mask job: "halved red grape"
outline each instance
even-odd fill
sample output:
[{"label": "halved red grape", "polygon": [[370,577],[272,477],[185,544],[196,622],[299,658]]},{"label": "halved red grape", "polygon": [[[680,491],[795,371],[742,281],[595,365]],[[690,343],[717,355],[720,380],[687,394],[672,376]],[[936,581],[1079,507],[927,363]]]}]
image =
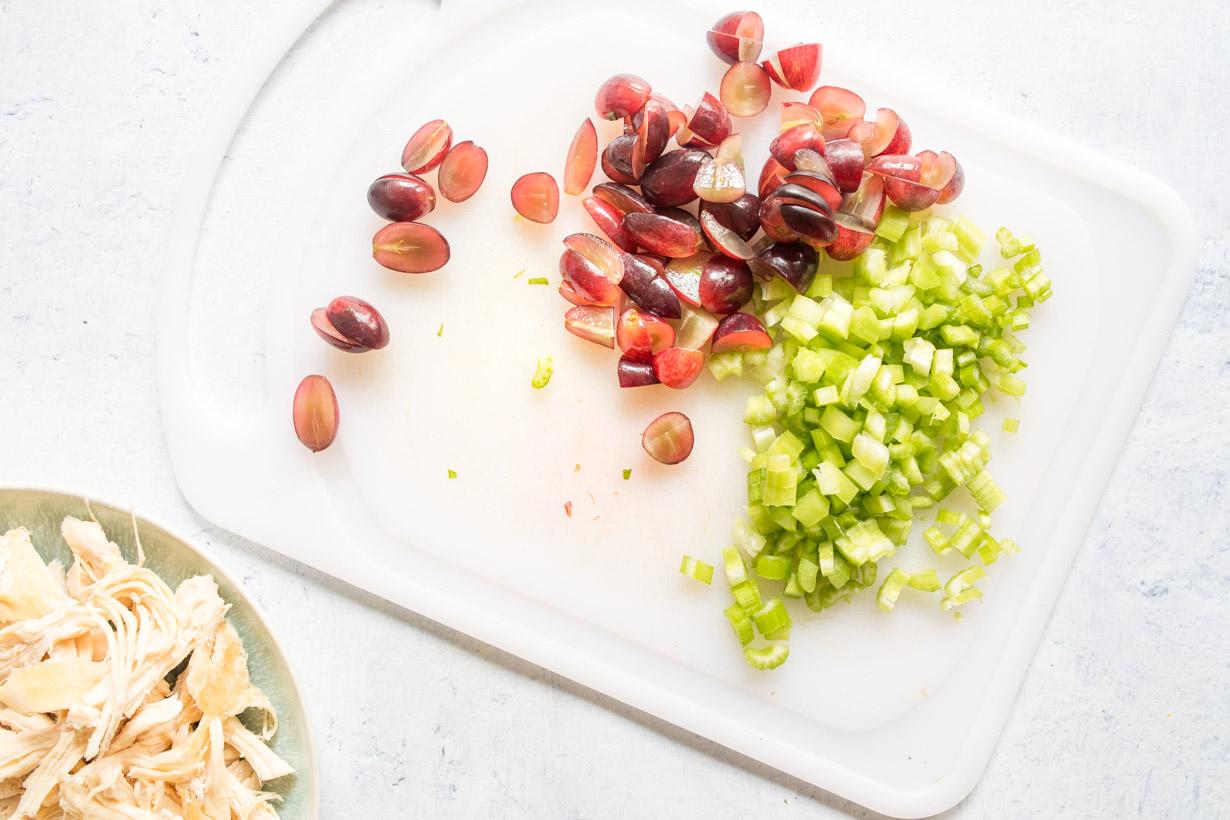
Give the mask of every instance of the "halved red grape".
[{"label": "halved red grape", "polygon": [[699,375],[704,365],[704,353],[697,349],[686,349],[671,347],[655,355],[652,362],[655,375],[662,384],[672,389],[683,389],[691,385]]},{"label": "halved red grape", "polygon": [[477,191],[484,181],[488,168],[488,157],[486,151],[473,142],[467,140],[452,146],[439,167],[438,181],[442,195],[453,202],[465,201]]},{"label": "halved red grape", "polygon": [[385,226],[374,235],[372,242],[373,258],[384,267],[404,273],[424,273],[436,270],[444,266],[450,258],[450,244],[436,229],[424,224],[415,222],[394,222]]},{"label": "halved red grape", "polygon": [[[911,146],[912,137],[911,132],[908,126],[902,118],[894,112],[893,115],[896,119],[896,128],[890,141],[883,149],[883,153],[904,153],[908,152]],[[879,126],[881,114],[877,113],[877,126]],[[887,111],[892,109],[879,109],[882,111]]]},{"label": "halved red grape", "polygon": [[[389,343],[389,331],[386,321],[377,309],[366,301],[354,296],[339,296],[332,299],[323,310],[323,318],[327,322],[329,334],[321,333],[323,339],[342,349],[356,352],[383,349]],[[347,346],[338,345],[335,340],[338,336],[345,341]],[[316,315],[313,311],[313,325],[316,326]],[[317,327],[318,334],[322,328]]]},{"label": "halved red grape", "polygon": [[565,328],[578,337],[609,348],[614,348],[615,322],[614,307],[604,306],[578,306],[570,309],[565,315]]},{"label": "halved red grape", "polygon": [[795,45],[778,51],[774,57],[762,64],[771,79],[783,88],[799,91],[808,91],[817,81],[821,70],[822,54],[822,45],[815,43]]},{"label": "halved red grape", "polygon": [[627,254],[624,258],[624,274],[619,286],[630,300],[643,309],[656,315],[668,318],[679,318],[681,314],[680,304],[677,296],[663,275],[665,267],[649,258],[633,254]]},{"label": "halved red grape", "polygon": [[[761,202],[758,196],[746,192],[742,197],[730,203],[702,203],[700,211],[710,213],[720,225],[733,231],[746,242],[750,240],[759,229],[759,214]],[[702,229],[705,222],[702,217]]]},{"label": "halved red grape", "polygon": [[679,412],[669,412],[662,415],[652,421],[645,429],[642,436],[642,446],[646,453],[659,462],[668,465],[673,465],[684,461],[690,454],[694,445],[694,432],[690,421],[687,416]]},{"label": "halved red grape", "polygon": [[573,233],[564,238],[563,243],[566,247],[578,253],[596,266],[607,280],[614,284],[619,284],[624,273],[623,254],[608,242],[600,237],[586,233]]},{"label": "halved red grape", "polygon": [[[745,260],[751,258],[754,254],[749,244],[733,230],[721,224],[717,218],[712,212],[702,209],[699,216],[699,221],[703,232],[715,249],[726,256],[734,259]],[[757,228],[759,223],[757,219]]]},{"label": "halved red grape", "polygon": [[703,238],[699,230],[679,219],[659,214],[630,213],[626,216],[624,223],[627,229],[639,245],[649,251],[673,258],[690,256],[702,248]]},{"label": "halved red grape", "polygon": [[618,282],[611,282],[597,265],[579,253],[571,249],[567,249],[561,254],[559,270],[563,279],[581,299],[583,303],[598,305],[613,305],[619,302],[622,293]]},{"label": "halved red grape", "polygon": [[693,187],[696,194],[705,202],[729,203],[739,199],[745,193],[745,180],[743,170],[743,159],[740,134],[733,134],[722,142],[715,156],[703,159],[698,169]]},{"label": "halved red grape", "polygon": [[591,179],[597,163],[597,136],[595,128],[591,120],[587,117],[579,127],[569,147],[564,174],[564,193],[570,195],[577,195],[583,192]]},{"label": "halved red grape", "polygon": [[650,313],[641,311],[636,308],[629,308],[620,315],[616,330],[616,340],[619,348],[626,355],[642,360],[650,360],[653,355],[674,345],[676,334],[675,329],[664,320]]},{"label": "halved red grape", "polygon": [[861,121],[866,111],[866,106],[862,98],[850,90],[835,86],[822,86],[813,91],[808,103],[818,111],[823,121],[822,134],[826,140],[844,138],[856,122]]},{"label": "halved red grape", "polygon": [[714,255],[703,265],[699,287],[699,294],[702,306],[710,312],[721,316],[736,312],[750,300],[753,292],[753,276],[746,262],[721,255]]},{"label": "halved red grape", "polygon": [[739,117],[751,117],[759,114],[767,107],[771,94],[771,84],[768,74],[759,64],[752,62],[737,62],[730,67],[722,78],[719,95],[724,106],[731,115]]},{"label": "halved red grape", "polygon": [[621,388],[629,388],[653,385],[659,383],[653,368],[652,361],[643,361],[635,357],[625,355],[620,358],[617,365],[618,383]]},{"label": "halved red grape", "polygon": [[941,190],[937,202],[939,204],[945,204],[954,200],[962,193],[964,185],[965,177],[963,169],[959,162],[954,157],[952,161],[954,168],[953,174],[949,180]]},{"label": "halved red grape", "polygon": [[623,214],[610,204],[594,197],[585,197],[582,203],[590,217],[602,232],[608,238],[623,250],[634,252],[637,248],[636,242],[625,228],[623,224]]},{"label": "halved red grape", "polygon": [[577,290],[569,280],[565,279],[559,285],[558,291],[565,300],[575,305],[580,306],[594,305],[598,304],[586,295]]},{"label": "halved red grape", "polygon": [[739,312],[730,314],[722,319],[714,333],[711,348],[712,353],[731,352],[741,352],[768,349],[772,346],[772,340],[759,319],[754,315]]},{"label": "halved red grape", "polygon": [[921,163],[920,183],[925,186],[943,191],[956,175],[958,166],[955,158],[947,152],[936,153],[929,150],[923,150],[917,155]]},{"label": "halved red grape", "polygon": [[559,199],[559,190],[556,182],[550,174],[543,172],[534,172],[522,176],[513,185],[511,191],[511,200],[514,207],[520,215],[532,221],[545,224],[553,221],[558,213]]},{"label": "halved red grape", "polygon": [[727,63],[734,63],[740,61],[753,61],[759,58],[762,47],[764,32],[763,20],[755,11],[738,11],[726,15],[717,21],[707,35],[707,41],[714,54]]},{"label": "halved red grape", "polygon": [[617,74],[608,79],[600,86],[595,99],[595,108],[599,116],[609,120],[614,120],[629,116],[639,111],[650,97],[652,89],[649,83],[636,75],[626,74]]},{"label": "halved red grape", "polygon": [[664,153],[649,166],[641,180],[642,195],[650,204],[667,207],[684,205],[697,198],[694,188],[697,172],[702,162],[710,157],[705,151],[694,149],[679,149]]},{"label": "halved red grape", "polygon": [[819,247],[829,244],[836,238],[837,227],[830,213],[826,213],[806,206],[791,204],[781,204],[780,209],[781,218],[787,227],[796,232],[801,239],[811,245]]},{"label": "halved red grape", "polygon": [[729,113],[721,101],[710,93],[706,92],[695,110],[689,114],[686,124],[687,131],[706,145],[717,146],[731,134],[732,126]]},{"label": "halved red grape", "polygon": [[369,187],[367,194],[369,205],[376,214],[387,220],[395,222],[411,222],[431,212],[435,206],[435,193],[427,182],[417,176],[409,174],[388,174],[375,179]]},{"label": "halved red grape", "polygon": [[866,158],[862,148],[857,142],[849,139],[838,139],[825,144],[823,153],[835,181],[842,192],[850,192],[856,190],[861,183]]},{"label": "halved red grape", "polygon": [[[827,162],[822,166],[811,166],[817,169],[805,171],[801,170],[793,172],[785,177],[784,185],[795,185],[803,187],[817,195],[833,210],[840,208],[843,196],[831,174],[827,169]],[[799,154],[813,153],[806,149]]]},{"label": "halved red grape", "polygon": [[631,159],[636,139],[635,135],[625,134],[615,138],[609,143],[601,154],[601,166],[605,174],[616,183],[629,184],[636,184],[639,178],[632,173]]},{"label": "halved red grape", "polygon": [[681,302],[692,307],[697,307],[701,306],[699,291],[701,274],[704,264],[713,255],[707,252],[703,252],[690,256],[681,258],[671,259],[666,266],[664,277]]},{"label": "halved red grape", "polygon": [[609,204],[624,215],[632,212],[653,213],[655,208],[643,198],[641,194],[626,185],[618,183],[601,183],[593,187],[593,197]]},{"label": "halved red grape", "polygon": [[683,208],[675,207],[659,207],[655,209],[655,213],[678,221],[690,227],[698,234],[702,234],[702,247],[704,247],[703,233],[697,217],[687,210]]},{"label": "halved red grape", "polygon": [[295,391],[292,408],[293,427],[299,440],[314,453],[324,450],[334,441],[339,426],[340,418],[338,403],[332,385],[324,375],[314,374],[304,378]]},{"label": "halved red grape", "polygon": [[638,176],[644,173],[644,167],[661,155],[670,137],[669,115],[666,108],[658,100],[651,99],[645,105],[633,118],[633,123],[636,129],[636,136],[631,163],[634,174]]},{"label": "halved red grape", "polygon": [[706,344],[713,334],[718,324],[718,318],[702,307],[689,307],[683,306],[683,315],[678,327],[675,344],[677,348],[689,350],[698,350]]},{"label": "halved red grape", "polygon": [[955,174],[955,165],[941,160],[934,152],[924,151],[917,156],[903,155],[882,155],[873,159],[868,167],[873,173],[883,177],[885,193],[894,204],[906,211],[919,211],[928,208],[938,200],[940,191]]},{"label": "halved red grape", "polygon": [[768,274],[779,276],[790,284],[799,292],[805,292],[815,277],[818,264],[818,256],[816,250],[808,245],[796,242],[777,242],[762,250],[755,258],[756,265],[762,266],[762,271]]},{"label": "halved red grape", "polygon": [[886,154],[903,154],[908,151],[910,144],[910,132],[908,127],[892,108],[880,108],[877,112],[870,138],[862,140],[865,153],[870,157]]},{"label": "halved red grape", "polygon": [[921,182],[923,161],[918,157],[906,154],[890,155],[885,154],[876,157],[868,163],[867,169],[874,174],[886,177],[890,177],[911,182]]},{"label": "halved red grape", "polygon": [[805,149],[820,152],[824,150],[825,142],[818,129],[811,123],[804,123],[792,127],[782,132],[770,143],[769,150],[773,158],[781,165],[791,170],[795,170],[795,156],[798,151]]},{"label": "halved red grape", "polygon": [[424,124],[410,137],[403,150],[401,164],[408,173],[417,174],[425,173],[438,166],[443,160],[451,145],[453,135],[451,127],[443,120],[437,119]]},{"label": "halved red grape", "polygon": [[825,251],[832,259],[840,261],[849,261],[860,255],[871,243],[876,236],[872,233],[865,233],[856,231],[839,224],[837,228],[837,235],[833,242],[825,247]]}]

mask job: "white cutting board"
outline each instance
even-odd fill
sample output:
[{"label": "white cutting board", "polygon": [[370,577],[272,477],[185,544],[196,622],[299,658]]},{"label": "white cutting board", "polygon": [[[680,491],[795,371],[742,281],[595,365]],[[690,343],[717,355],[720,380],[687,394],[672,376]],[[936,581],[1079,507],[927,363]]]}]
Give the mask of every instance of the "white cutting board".
[{"label": "white cutting board", "polygon": [[[233,330],[264,336],[265,401],[255,412],[227,413],[225,400],[200,389],[186,335],[198,236],[221,158],[254,93],[310,16],[286,23],[227,98],[192,170],[169,243],[159,356],[162,410],[176,475],[188,499],[202,514],[224,527],[775,767],[887,814],[918,817],[947,809],[967,794],[980,776],[1172,326],[1194,269],[1194,234],[1186,209],[1172,192],[1151,178],[1027,125],[942,95],[875,56],[825,40],[823,83],[851,86],[874,106],[894,106],[912,127],[917,146],[952,150],[966,166],[967,189],[954,208],[992,232],[1001,223],[1037,239],[1056,290],[1026,333],[1029,392],[1022,405],[1001,400],[982,422],[995,439],[992,471],[1010,497],[996,517],[996,531],[1016,538],[1025,551],[990,568],[985,601],[959,623],[922,596],[906,593],[892,615],[879,613],[870,594],[817,616],[798,606],[789,662],[773,674],[747,668],[721,611],[730,599],[722,581],[707,589],[676,573],[681,552],[715,562],[745,499],[743,385],[704,377],[689,391],[617,389],[614,354],[564,333],[556,267],[562,235],[592,228],[576,198],[564,197],[559,220],[545,227],[513,219],[507,191],[521,173],[545,169],[559,177],[569,141],[602,79],[621,70],[641,74],[681,106],[716,88],[724,66],[709,54],[702,34],[711,21],[665,3],[633,0],[614,9],[534,2],[457,27],[444,54],[418,67],[412,54],[386,88],[355,88],[350,114],[319,124],[330,147],[283,200],[294,205],[270,230],[269,258],[251,260],[249,271],[268,272],[272,295],[265,327]],[[395,167],[407,134],[436,116],[488,149],[492,166],[481,192],[461,206],[444,202],[426,219],[450,239],[454,256],[442,271],[417,277],[387,272],[370,259],[370,236],[381,224],[364,203],[367,183]],[[392,342],[385,351],[355,357],[326,347],[308,327],[308,312],[342,292],[376,303],[391,324]],[[336,445],[320,455],[307,452],[290,431],[290,398],[299,379],[310,371],[328,374],[338,391],[343,425]],[[641,428],[666,409],[689,414],[698,438],[691,459],[676,468],[654,464],[639,449]],[[753,179],[777,121],[771,114],[745,131]],[[961,565],[937,561],[918,536],[898,557],[904,567]],[[555,377],[542,392],[529,388],[536,357],[554,355]],[[1024,417],[1017,437],[1000,434],[1001,418]],[[551,289],[526,285],[533,275],[549,276]],[[792,31],[790,39],[823,39],[823,32]],[[769,33],[790,27],[769,18]],[[603,142],[616,127],[601,123]]]}]

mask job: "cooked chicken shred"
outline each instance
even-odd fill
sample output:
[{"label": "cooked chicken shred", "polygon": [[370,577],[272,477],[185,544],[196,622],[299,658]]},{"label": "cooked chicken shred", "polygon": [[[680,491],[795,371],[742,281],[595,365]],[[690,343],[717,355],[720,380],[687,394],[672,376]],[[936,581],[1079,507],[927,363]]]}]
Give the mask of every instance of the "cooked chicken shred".
[{"label": "cooked chicken shred", "polygon": [[[265,782],[290,775],[294,770],[267,745],[278,727],[271,703],[249,679],[246,650],[226,616],[228,609],[210,576],[190,577],[173,590],[152,571],[126,561],[98,523],[68,517],[60,530],[74,557],[67,570],[57,562],[43,563],[24,528],[0,535],[0,818],[41,820],[80,818],[104,820],[216,820],[277,818],[274,793],[264,790]],[[259,731],[251,731],[237,716],[252,709],[262,715]]]}]

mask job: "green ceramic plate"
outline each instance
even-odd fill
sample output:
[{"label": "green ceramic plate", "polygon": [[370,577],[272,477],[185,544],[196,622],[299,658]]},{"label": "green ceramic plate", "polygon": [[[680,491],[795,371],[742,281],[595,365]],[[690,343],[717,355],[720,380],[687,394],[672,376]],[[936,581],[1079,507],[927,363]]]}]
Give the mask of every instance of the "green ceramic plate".
[{"label": "green ceramic plate", "polygon": [[[278,713],[279,729],[271,743],[272,748],[297,771],[294,775],[270,782],[267,787],[284,797],[278,809],[281,818],[314,820],[318,815],[318,785],[316,761],[308,724],[293,676],[264,616],[233,579],[197,547],[180,536],[138,515],[137,521],[147,566],[161,576],[172,588],[186,578],[203,574],[213,575],[223,599],[231,605],[228,617],[241,637],[248,654],[251,680],[265,692]],[[22,525],[30,531],[35,548],[46,561],[56,557],[66,562],[72,557],[60,534],[60,523],[66,515],[87,519],[89,514],[83,497],[36,489],[0,489],[0,533]],[[117,543],[129,561],[135,559],[135,550],[130,511],[91,499],[90,507],[111,540]]]}]

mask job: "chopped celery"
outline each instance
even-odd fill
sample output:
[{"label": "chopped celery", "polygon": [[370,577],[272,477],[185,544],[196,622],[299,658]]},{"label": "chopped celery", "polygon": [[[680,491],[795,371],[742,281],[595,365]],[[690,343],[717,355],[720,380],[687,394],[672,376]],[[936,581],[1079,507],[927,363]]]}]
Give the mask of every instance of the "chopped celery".
[{"label": "chopped celery", "polygon": [[787,645],[778,643],[763,647],[744,646],[744,655],[748,664],[759,670],[770,670],[781,666],[786,660],[789,654],[789,649]]},{"label": "chopped celery", "polygon": [[753,624],[751,619],[738,603],[728,606],[724,612],[741,644],[745,646],[753,640],[754,636]]},{"label": "chopped celery", "polygon": [[757,575],[763,578],[771,580],[784,580],[789,576],[791,568],[791,559],[787,556],[763,553],[756,558],[755,566]]},{"label": "chopped celery", "polygon": [[743,357],[741,353],[735,352],[727,352],[723,353],[714,353],[709,357],[708,366],[712,375],[719,382],[731,376],[738,377],[743,376]]},{"label": "chopped celery", "polygon": [[683,574],[707,585],[711,584],[714,571],[713,566],[700,560],[685,554],[682,558],[679,571]]},{"label": "chopped celery", "polygon": [[531,385],[534,389],[542,389],[549,383],[553,374],[553,358],[549,355],[538,357],[536,370],[532,378]]},{"label": "chopped celery", "polygon": [[761,608],[752,614],[753,621],[758,631],[766,637],[790,626],[792,622],[783,600],[779,598],[773,598],[764,602]]},{"label": "chopped celery", "polygon": [[893,609],[902,589],[909,583],[911,576],[899,568],[894,568],[882,583],[877,595],[877,603],[880,609],[888,612]]}]

